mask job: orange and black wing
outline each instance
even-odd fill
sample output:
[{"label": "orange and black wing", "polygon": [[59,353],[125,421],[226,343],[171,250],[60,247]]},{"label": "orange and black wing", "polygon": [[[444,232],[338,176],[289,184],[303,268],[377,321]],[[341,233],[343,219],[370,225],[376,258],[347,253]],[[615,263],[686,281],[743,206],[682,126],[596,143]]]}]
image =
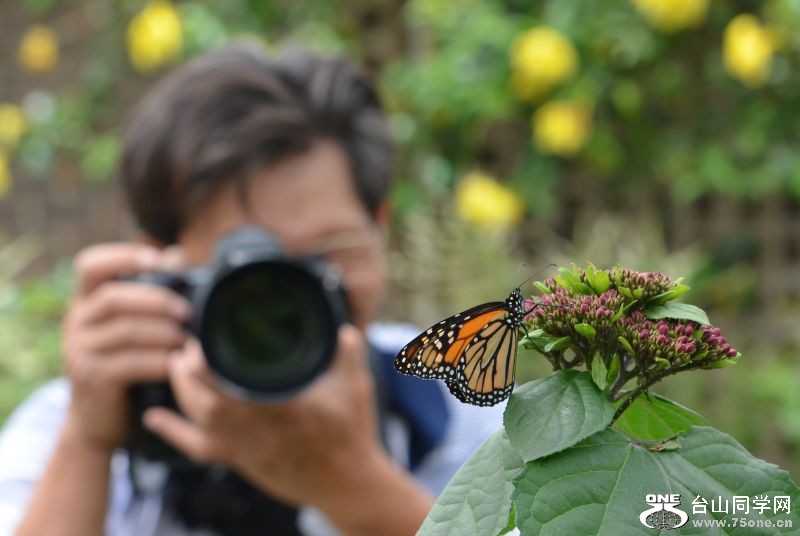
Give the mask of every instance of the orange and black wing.
[{"label": "orange and black wing", "polygon": [[461,401],[477,405],[493,405],[507,398],[513,386],[517,338],[517,326],[511,321],[507,304],[503,302],[489,302],[475,307],[444,320],[428,329],[405,346],[395,360],[395,368],[399,372],[424,378],[445,380],[451,392]]}]

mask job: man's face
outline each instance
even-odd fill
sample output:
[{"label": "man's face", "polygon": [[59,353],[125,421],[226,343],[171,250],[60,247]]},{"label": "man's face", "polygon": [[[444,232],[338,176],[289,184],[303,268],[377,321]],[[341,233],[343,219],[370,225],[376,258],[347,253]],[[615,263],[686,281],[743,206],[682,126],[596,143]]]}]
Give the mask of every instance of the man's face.
[{"label": "man's face", "polygon": [[243,225],[258,224],[279,238],[290,256],[319,252],[327,255],[328,261],[339,265],[343,272],[354,323],[363,329],[377,317],[386,290],[386,259],[384,246],[385,216],[379,217],[377,221],[367,213],[358,196],[345,153],[336,143],[320,140],[307,152],[286,159],[257,173],[247,185],[246,198],[247,206],[243,206],[235,185],[228,185],[211,198],[183,230],[178,239],[188,263],[193,266],[208,263],[216,243],[224,235]]}]

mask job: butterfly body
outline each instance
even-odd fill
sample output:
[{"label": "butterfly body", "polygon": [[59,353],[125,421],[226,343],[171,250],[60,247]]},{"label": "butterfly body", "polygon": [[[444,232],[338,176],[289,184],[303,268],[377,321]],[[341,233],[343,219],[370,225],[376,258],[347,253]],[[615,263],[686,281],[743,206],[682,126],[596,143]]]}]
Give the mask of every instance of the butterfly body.
[{"label": "butterfly body", "polygon": [[398,372],[427,379],[441,379],[445,381],[451,393],[463,402],[481,406],[495,405],[508,397],[513,387],[518,336],[526,314],[523,297],[519,288],[515,288],[504,302],[491,302],[479,305],[443,320],[422,333],[406,345],[399,353],[394,362],[395,368]]}]

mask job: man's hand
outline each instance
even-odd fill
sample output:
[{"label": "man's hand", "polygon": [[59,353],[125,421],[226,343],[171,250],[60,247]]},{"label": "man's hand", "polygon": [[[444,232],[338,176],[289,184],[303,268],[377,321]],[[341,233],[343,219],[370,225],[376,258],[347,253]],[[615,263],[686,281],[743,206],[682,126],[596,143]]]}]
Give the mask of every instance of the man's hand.
[{"label": "man's hand", "polygon": [[[331,368],[295,399],[282,404],[253,404],[235,400],[222,393],[207,367],[198,342],[193,338],[170,359],[170,381],[185,418],[163,408],[152,408],[145,416],[145,425],[200,463],[218,462],[231,467],[270,495],[296,505],[312,505],[323,511],[343,531],[353,534],[409,534],[415,531],[431,504],[430,498],[400,469],[394,465],[382,449],[378,438],[373,381],[367,362],[367,350],[362,334],[353,325],[340,328],[337,354]],[[399,522],[380,510],[381,502],[395,511],[400,504],[405,509]]]},{"label": "man's hand", "polygon": [[80,253],[75,262],[78,287],[63,324],[62,339],[67,371],[72,387],[72,400],[66,426],[77,439],[109,452],[123,444],[130,427],[128,391],[132,384],[167,380],[169,352],[184,345],[186,336],[181,325],[189,316],[190,310],[188,303],[178,295],[166,289],[133,282],[119,281],[117,277],[158,269],[168,262],[157,249],[132,242],[93,246]]}]

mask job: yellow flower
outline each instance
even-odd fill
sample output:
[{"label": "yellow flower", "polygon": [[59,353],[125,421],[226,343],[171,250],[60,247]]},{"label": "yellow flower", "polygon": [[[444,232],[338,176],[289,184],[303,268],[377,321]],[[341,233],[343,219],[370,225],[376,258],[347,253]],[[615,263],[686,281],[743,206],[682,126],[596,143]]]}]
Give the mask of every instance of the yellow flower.
[{"label": "yellow flower", "polygon": [[8,157],[6,153],[0,148],[0,199],[7,197],[11,190],[11,173],[9,168]]},{"label": "yellow flower", "polygon": [[538,98],[572,78],[578,70],[579,62],[577,52],[569,39],[556,30],[546,27],[537,27],[524,33],[517,38],[511,49],[511,87],[515,94],[523,100],[533,100]]},{"label": "yellow flower", "polygon": [[459,183],[456,194],[456,203],[459,214],[463,219],[484,226],[505,229],[514,225],[520,221],[523,215],[524,207],[522,200],[512,191],[484,173],[473,172],[462,178]]},{"label": "yellow flower", "polygon": [[648,21],[655,28],[666,33],[672,33],[684,29],[697,27],[706,21],[710,0],[631,0],[635,7]]},{"label": "yellow flower", "polygon": [[772,58],[775,48],[775,43],[771,33],[756,17],[750,14],[742,14],[734,18],[725,29],[723,40],[723,50],[724,66],[728,73],[750,87],[759,87],[765,82],[769,74]]},{"label": "yellow flower", "polygon": [[0,103],[0,145],[11,148],[15,147],[27,129],[27,123],[24,115],[20,107],[7,103]]},{"label": "yellow flower", "polygon": [[130,22],[127,32],[127,39],[128,53],[132,64],[140,72],[150,72],[179,58],[181,52],[183,35],[182,24],[177,11],[171,2],[164,0],[151,0]]},{"label": "yellow flower", "polygon": [[57,63],[59,56],[59,46],[56,34],[49,27],[42,25],[34,25],[28,29],[21,40],[18,52],[18,61],[24,68],[32,72],[45,72],[51,70]]},{"label": "yellow flower", "polygon": [[592,111],[589,105],[576,101],[564,101],[550,101],[537,109],[532,117],[532,126],[534,134],[534,143],[541,152],[566,157],[573,156],[583,148],[587,141],[591,131]]}]

